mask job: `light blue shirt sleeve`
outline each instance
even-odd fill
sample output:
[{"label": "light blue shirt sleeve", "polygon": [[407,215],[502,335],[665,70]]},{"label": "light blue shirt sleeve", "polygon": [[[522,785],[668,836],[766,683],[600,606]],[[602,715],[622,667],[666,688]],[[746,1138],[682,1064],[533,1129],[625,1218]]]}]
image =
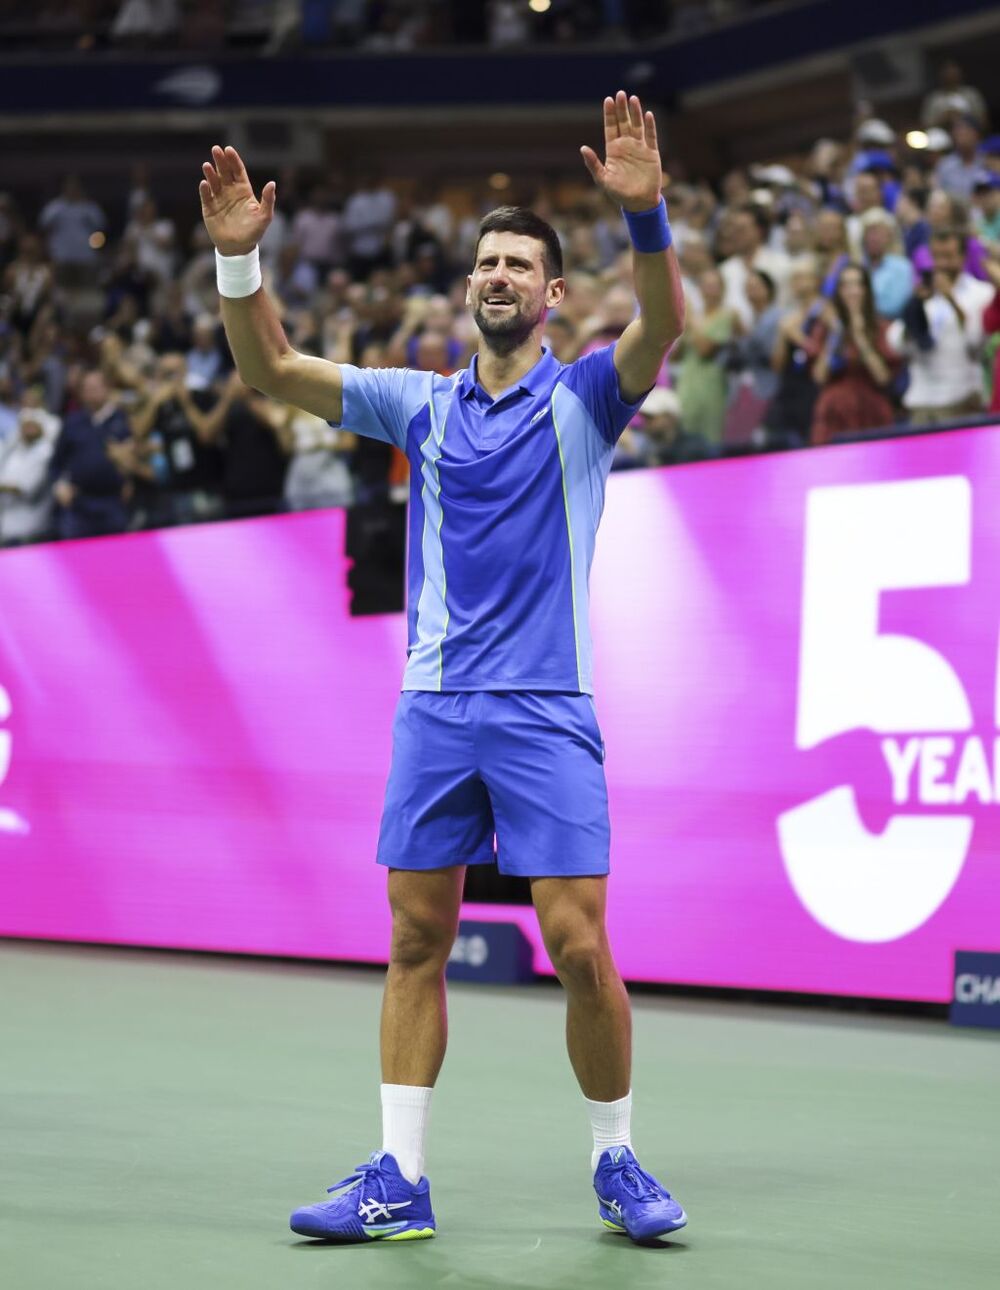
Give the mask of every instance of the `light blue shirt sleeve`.
[{"label": "light blue shirt sleeve", "polygon": [[909,261],[903,257],[892,254],[886,256],[873,276],[873,287],[877,312],[887,319],[894,319],[900,316],[912,293],[913,285],[913,272]]},{"label": "light blue shirt sleeve", "polygon": [[644,397],[633,403],[626,403],[621,396],[618,373],[613,361],[614,345],[609,345],[585,355],[566,367],[560,377],[560,383],[573,392],[587,410],[604,439],[610,444],[615,444],[643,401]]},{"label": "light blue shirt sleeve", "polygon": [[357,434],[392,444],[405,452],[408,427],[415,416],[431,397],[432,374],[399,368],[359,368],[351,364],[340,364],[343,384],[343,406],[340,426]]}]

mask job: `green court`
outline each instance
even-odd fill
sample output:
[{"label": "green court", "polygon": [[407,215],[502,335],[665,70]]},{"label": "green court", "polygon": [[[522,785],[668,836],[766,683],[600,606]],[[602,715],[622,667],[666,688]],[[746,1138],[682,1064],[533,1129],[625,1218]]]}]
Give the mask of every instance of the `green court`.
[{"label": "green court", "polygon": [[0,1071],[0,1271],[9,1290],[288,1290],[295,1287],[452,1287],[459,1289],[661,1286],[721,1290],[841,1287],[978,1290],[1000,1285],[1000,1045],[995,1034],[951,1031],[943,1021],[643,995],[635,999],[635,1146],[644,1164],[674,1189],[691,1217],[687,1229],[653,1247],[640,1247],[601,1228],[589,1177],[590,1127],[563,1050],[561,995],[551,984],[515,989],[452,986],[450,1050],[432,1110],[428,1164],[440,1234],[436,1240],[374,1246],[328,1246],[299,1239],[286,1228],[289,1210],[314,1200],[379,1145],[377,1034],[381,974],[330,966],[0,943],[3,1037]]}]

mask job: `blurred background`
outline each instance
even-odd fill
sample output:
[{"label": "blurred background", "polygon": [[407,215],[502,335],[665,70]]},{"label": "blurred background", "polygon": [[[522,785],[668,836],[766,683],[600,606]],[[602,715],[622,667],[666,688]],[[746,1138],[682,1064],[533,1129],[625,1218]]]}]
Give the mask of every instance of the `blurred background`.
[{"label": "blurred background", "polygon": [[[993,368],[1000,322],[1000,133],[992,133],[1000,11],[986,3],[830,3],[820,0],[228,0],[38,0],[0,4],[0,539],[7,545],[329,505],[369,508],[351,521],[359,552],[377,546],[357,608],[399,608],[403,526],[390,503],[405,500],[407,464],[400,455],[253,394],[236,379],[219,323],[212,254],[198,214],[197,181],[213,141],[238,147],[258,188],[275,177],[279,211],[262,247],[266,279],[294,346],[338,360],[451,372],[467,362],[476,337],[464,307],[464,284],[480,215],[500,203],[528,203],[554,223],[564,244],[569,294],[549,324],[547,341],[565,362],[617,337],[634,312],[625,226],[589,181],[577,148],[600,141],[600,97],[622,85],[656,111],[668,180],[667,197],[688,300],[688,330],[616,453],[616,470],[810,446],[862,433],[899,434],[920,426],[975,422],[996,405]],[[109,452],[87,462],[78,426],[104,419]]]}]

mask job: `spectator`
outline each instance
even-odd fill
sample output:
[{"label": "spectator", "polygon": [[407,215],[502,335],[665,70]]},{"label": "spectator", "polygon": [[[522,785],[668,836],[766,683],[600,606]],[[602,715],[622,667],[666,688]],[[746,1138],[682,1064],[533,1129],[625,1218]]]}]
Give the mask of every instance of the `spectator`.
[{"label": "spectator", "polygon": [[651,467],[700,460],[713,455],[712,447],[701,437],[684,431],[680,424],[681,406],[676,391],[657,385],[643,402],[636,419],[622,434],[611,469],[625,469],[638,466]]},{"label": "spectator", "polygon": [[579,343],[575,326],[570,319],[560,312],[559,314],[552,314],[547,318],[544,342],[551,349],[556,359],[563,363],[573,362],[579,351]]},{"label": "spectator", "polygon": [[138,47],[147,45],[177,34],[180,18],[178,0],[123,0],[111,27],[111,36],[116,43]]},{"label": "spectator", "polygon": [[341,220],[329,189],[324,185],[317,185],[311,192],[308,200],[297,213],[292,221],[291,236],[297,244],[302,258],[313,267],[317,281],[323,278],[336,266],[342,263],[341,244]]},{"label": "spectator", "polygon": [[487,9],[488,15],[488,43],[495,48],[506,48],[523,45],[529,42],[531,32],[528,13],[525,6],[518,4],[513,0],[488,0]]},{"label": "spectator", "polygon": [[218,337],[218,322],[212,315],[202,314],[195,321],[192,331],[192,346],[187,355],[186,362],[188,383],[192,389],[207,389],[224,373],[224,363]]},{"label": "spectator", "polygon": [[17,256],[9,262],[3,276],[4,288],[10,302],[10,321],[24,335],[28,335],[42,307],[50,297],[52,286],[52,271],[45,258],[42,240],[34,233],[26,233],[19,239]]},{"label": "spectator", "polygon": [[819,211],[815,225],[816,263],[824,295],[832,295],[840,271],[850,258],[845,215],[831,208]]},{"label": "spectator", "polygon": [[616,341],[636,316],[636,301],[631,288],[618,283],[606,289],[593,316],[585,322],[582,332],[583,345],[580,354],[586,354]]},{"label": "spectator", "polygon": [[944,422],[972,414],[982,407],[981,353],[983,344],[983,315],[994,294],[992,286],[974,278],[962,269],[966,252],[964,234],[956,230],[938,230],[931,239],[932,268],[923,272],[919,284],[902,317],[890,326],[889,344],[909,358],[910,381],[903,400],[912,424],[921,425]]},{"label": "spectator", "polygon": [[424,331],[416,340],[416,370],[435,373],[445,376],[451,375],[455,369],[451,361],[447,336],[433,331]]},{"label": "spectator", "polygon": [[[978,172],[973,188],[973,222],[977,238],[987,246],[988,252],[995,252],[1000,246],[1000,174],[985,167]],[[984,263],[988,278],[991,277],[989,266]]]},{"label": "spectator", "polygon": [[911,188],[903,191],[898,198],[894,213],[902,237],[904,253],[912,260],[918,249],[930,241],[931,227],[926,215],[927,194],[924,190]]},{"label": "spectator", "polygon": [[987,263],[987,270],[991,284],[995,290],[994,298],[987,304],[983,317],[984,331],[991,337],[993,348],[990,377],[990,390],[989,411],[1000,412],[1000,346],[997,342],[1000,334],[1000,259],[993,257]]},{"label": "spectator", "polygon": [[49,534],[52,503],[49,491],[49,463],[54,449],[54,440],[49,416],[43,408],[26,406],[19,412],[19,432],[0,445],[0,541],[4,546],[39,540]]},{"label": "spectator", "polygon": [[92,238],[106,229],[107,221],[102,209],[87,197],[77,176],[69,176],[64,184],[61,196],[55,198],[44,207],[39,218],[39,225],[47,238],[49,255],[55,268],[56,281],[61,286],[72,288],[90,284],[96,274],[99,246]]},{"label": "spectator", "polygon": [[875,309],[880,318],[890,320],[900,316],[913,290],[913,270],[909,260],[900,253],[902,248],[898,225],[892,215],[882,209],[873,209],[866,212],[861,221],[863,263],[869,274],[874,294]]},{"label": "spectator", "polygon": [[980,156],[984,168],[1000,175],[1000,135],[991,135],[983,141],[980,148]]},{"label": "spectator", "polygon": [[982,133],[981,127],[975,116],[967,113],[957,117],[950,128],[955,150],[942,159],[938,165],[935,177],[936,184],[950,194],[966,199],[971,198],[977,174],[982,164],[978,156]]},{"label": "spectator", "polygon": [[799,256],[812,253],[814,246],[814,239],[812,227],[806,214],[801,210],[796,209],[789,212],[783,227],[783,243],[782,248],[786,255],[793,261]]},{"label": "spectator", "polygon": [[845,151],[842,145],[831,139],[819,139],[813,148],[807,163],[808,172],[818,193],[820,204],[824,208],[841,210],[844,206],[843,183],[846,162]]},{"label": "spectator", "polygon": [[894,211],[901,189],[899,170],[893,155],[882,150],[874,150],[866,153],[860,161],[859,173],[873,175],[878,182],[881,194],[881,204],[890,212]]},{"label": "spectator", "polygon": [[746,294],[752,310],[752,322],[749,330],[736,338],[730,347],[729,366],[731,376],[729,402],[725,424],[725,442],[730,443],[745,443],[763,422],[770,403],[778,388],[778,378],[771,361],[781,319],[781,308],[776,302],[775,284],[763,270],[755,270],[747,277]]},{"label": "spectator", "polygon": [[841,270],[832,302],[826,306],[822,347],[814,366],[814,378],[821,391],[815,405],[810,440],[815,444],[827,443],[840,435],[893,424],[896,417],[888,394],[896,358],[886,339],[886,323],[876,316],[872,284],[865,267],[849,263]]},{"label": "spectator", "polygon": [[825,335],[823,324],[825,304],[820,288],[820,277],[813,263],[803,259],[795,265],[791,279],[791,290],[794,303],[781,317],[771,357],[771,365],[779,380],[765,419],[767,441],[774,446],[789,446],[801,443],[806,432],[811,425],[818,392],[813,370],[820,353]]},{"label": "spectator", "polygon": [[785,254],[766,245],[770,227],[767,215],[759,205],[747,205],[735,212],[732,220],[733,254],[724,260],[719,269],[724,284],[726,308],[737,316],[743,324],[749,326],[752,321],[752,309],[746,295],[746,282],[751,269],[763,269],[775,284],[778,298],[783,300],[785,285],[789,269],[788,258]]},{"label": "spectator", "polygon": [[183,284],[177,280],[168,284],[159,295],[157,308],[152,318],[152,338],[154,347],[158,353],[179,352],[184,353],[190,348],[192,341],[191,321],[185,306]]},{"label": "spectator", "polygon": [[97,346],[99,368],[105,377],[108,388],[116,392],[120,401],[132,404],[145,381],[143,373],[130,358],[120,337],[115,332],[109,332],[101,336]]},{"label": "spectator", "polygon": [[276,260],[271,286],[274,293],[288,309],[298,309],[307,306],[316,295],[320,281],[316,265],[302,254],[297,243],[293,240],[285,243]]},{"label": "spectator", "polygon": [[862,252],[861,240],[863,215],[872,210],[885,209],[883,187],[876,174],[866,171],[854,176],[851,204],[852,213],[847,220],[847,240],[851,258],[860,259]]},{"label": "spectator", "polygon": [[172,220],[159,216],[155,202],[148,196],[141,200],[126,228],[123,239],[124,246],[133,252],[135,266],[139,273],[157,284],[168,282],[173,274],[176,260],[175,227]]},{"label": "spectator", "polygon": [[222,454],[221,489],[226,517],[234,518],[263,515],[279,508],[283,497],[288,458],[294,447],[293,437],[284,410],[244,384],[237,373],[232,372],[220,398],[208,412],[203,412],[194,402],[189,391],[182,388],[178,391],[179,402],[202,444],[218,446]]},{"label": "spectator", "polygon": [[702,233],[692,231],[687,234],[679,245],[675,242],[681,273],[681,283],[688,308],[696,314],[703,311],[703,303],[697,283],[701,273],[715,266],[708,242]]},{"label": "spectator", "polygon": [[125,500],[128,471],[121,448],[130,438],[129,427],[124,415],[114,402],[104,374],[99,370],[90,370],[82,378],[80,393],[82,407],[66,417],[50,462],[49,473],[53,484],[52,493],[57,506],[56,527],[61,539],[104,535],[124,531],[127,520]]},{"label": "spectator", "polygon": [[947,126],[956,113],[970,115],[981,125],[985,125],[988,117],[985,100],[978,89],[965,83],[962,67],[954,60],[949,59],[942,64],[939,73],[938,88],[926,95],[921,108],[921,120],[926,127]]},{"label": "spectator", "polygon": [[698,283],[704,303],[704,312],[699,316],[688,319],[685,334],[673,351],[673,356],[682,355],[677,389],[684,428],[715,447],[721,443],[728,391],[726,371],[719,359],[721,350],[731,342],[740,324],[736,312],[725,301],[723,279],[720,271],[714,269],[703,272]]},{"label": "spectator", "polygon": [[353,278],[366,280],[373,270],[388,263],[389,236],[395,219],[396,203],[393,193],[377,179],[373,173],[361,175],[357,187],[345,204],[342,219],[342,224],[348,247],[348,267]]},{"label": "spectator", "polygon": [[394,355],[402,353],[402,366],[419,367],[418,350],[421,339],[426,336],[434,336],[443,344],[446,356],[443,362],[425,370],[439,370],[452,372],[462,365],[464,347],[455,334],[455,316],[453,306],[445,294],[427,296],[413,295],[407,301],[402,322],[390,344],[390,350]]},{"label": "spectator", "polygon": [[16,437],[19,426],[19,406],[15,395],[14,382],[10,374],[0,371],[0,444],[7,442]]},{"label": "spectator", "polygon": [[927,214],[929,229],[927,243],[916,250],[911,257],[914,269],[918,275],[933,269],[933,257],[929,243],[937,231],[961,231],[966,247],[965,271],[979,280],[985,280],[987,275],[984,267],[985,249],[979,239],[969,233],[969,215],[967,205],[959,198],[938,188],[930,194],[927,204]]},{"label": "spectator", "polygon": [[222,458],[217,448],[201,441],[185,411],[184,403],[188,400],[204,414],[216,404],[216,397],[208,390],[193,390],[183,396],[186,379],[185,357],[180,353],[165,353],[158,360],[155,380],[146,387],[143,400],[130,417],[133,436],[140,441],[152,439],[162,457],[162,475],[159,481],[159,500],[151,507],[161,524],[185,523],[219,516],[222,512],[221,486]]},{"label": "spectator", "polygon": [[354,499],[354,488],[347,459],[356,446],[356,436],[346,431],[332,428],[321,419],[295,409],[288,409],[286,416],[291,435],[291,459],[285,480],[284,497],[287,507],[295,511],[323,507],[350,506]]},{"label": "spectator", "polygon": [[26,383],[38,383],[42,386],[44,407],[51,413],[61,410],[65,404],[68,381],[68,348],[56,320],[43,312],[35,322],[28,344],[28,356],[22,369]]},{"label": "spectator", "polygon": [[860,123],[855,133],[855,138],[858,150],[853,160],[852,168],[857,172],[866,168],[868,156],[874,151],[894,152],[897,142],[896,131],[885,121],[879,118],[869,117]]}]

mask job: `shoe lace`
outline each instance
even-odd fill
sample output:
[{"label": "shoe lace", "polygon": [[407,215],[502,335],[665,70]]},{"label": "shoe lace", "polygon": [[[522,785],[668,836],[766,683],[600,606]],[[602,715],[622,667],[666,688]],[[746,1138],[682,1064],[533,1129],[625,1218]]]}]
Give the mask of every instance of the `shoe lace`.
[{"label": "shoe lace", "polygon": [[670,1194],[657,1180],[647,1173],[636,1164],[622,1164],[618,1170],[622,1186],[633,1196],[638,1200],[670,1198]]},{"label": "shoe lace", "polygon": [[370,1160],[355,1167],[355,1172],[339,1182],[327,1188],[328,1193],[336,1192],[343,1188],[351,1188],[361,1185],[372,1198],[378,1198],[384,1203],[388,1204],[388,1196],[384,1178],[380,1163],[374,1160]]}]

